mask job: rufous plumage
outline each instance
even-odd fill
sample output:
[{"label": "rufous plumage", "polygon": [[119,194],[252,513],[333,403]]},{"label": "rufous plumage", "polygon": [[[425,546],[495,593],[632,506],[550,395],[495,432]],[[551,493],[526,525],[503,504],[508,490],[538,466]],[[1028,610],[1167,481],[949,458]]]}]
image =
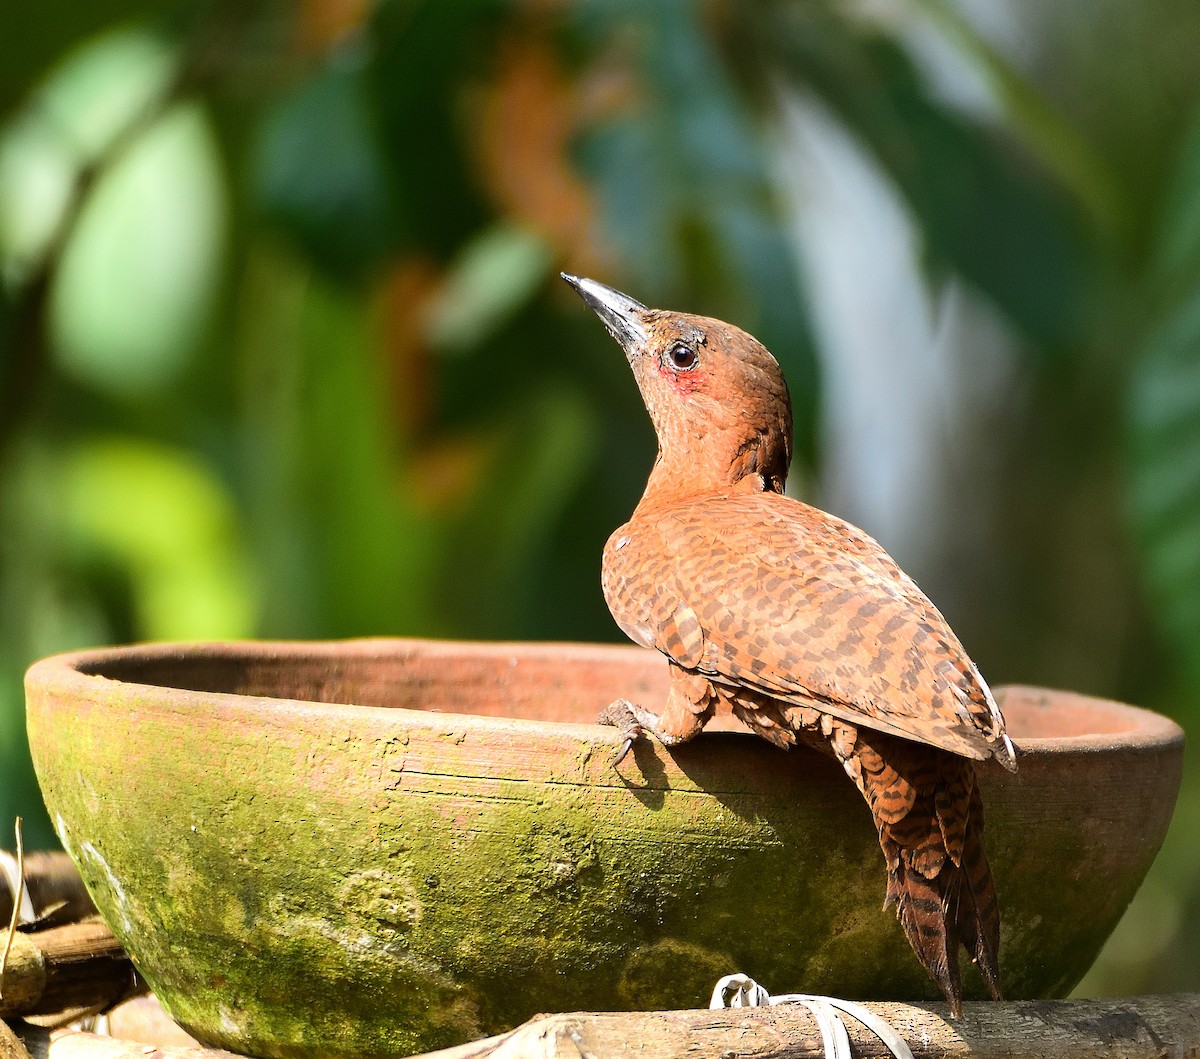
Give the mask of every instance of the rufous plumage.
[{"label": "rufous plumage", "polygon": [[694,738],[723,703],[751,730],[783,748],[802,740],[834,754],[869,805],[887,865],[886,906],[894,905],[908,941],[957,1014],[962,1009],[958,945],[976,962],[993,997],[1000,998],[999,907],[983,844],[983,812],[975,763],[993,757],[1012,770],[1016,760],[1001,714],[987,685],[939,611],[875,540],[849,523],[783,494],[791,456],[791,401],[779,364],[755,338],[721,320],[651,309],[601,283],[564,274],[625,351],[659,440],[658,455],[641,500],[629,521],[613,532],[603,552],[604,596],[617,623],[634,642],[661,652],[670,660],[671,688],[661,714],[621,699],[602,718],[627,733],[625,749],[644,732],[670,747]]}]

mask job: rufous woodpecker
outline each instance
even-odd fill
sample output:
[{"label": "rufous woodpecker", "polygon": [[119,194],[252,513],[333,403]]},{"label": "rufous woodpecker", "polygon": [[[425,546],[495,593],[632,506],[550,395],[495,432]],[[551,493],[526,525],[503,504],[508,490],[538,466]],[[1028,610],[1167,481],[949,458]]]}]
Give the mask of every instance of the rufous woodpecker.
[{"label": "rufous woodpecker", "polygon": [[720,320],[654,309],[594,280],[563,274],[625,351],[657,435],[659,450],[646,489],[630,520],[612,533],[603,552],[602,589],[616,623],[634,642],[661,652],[670,660],[670,692],[660,715],[622,698],[600,717],[627,735],[618,762],[644,732],[670,748],[696,737],[721,702],[753,732],[786,749],[799,739],[834,754],[869,805],[887,865],[886,907],[893,905],[915,954],[948,1000],[953,1014],[961,1012],[960,943],[978,966],[992,996],[1000,999],[999,906],[983,843],[984,820],[975,762],[993,757],[1010,770],[1017,768],[1013,747],[990,689],[939,611],[876,541],[855,526],[783,494],[791,456],[791,399],[778,362],[754,337]]}]

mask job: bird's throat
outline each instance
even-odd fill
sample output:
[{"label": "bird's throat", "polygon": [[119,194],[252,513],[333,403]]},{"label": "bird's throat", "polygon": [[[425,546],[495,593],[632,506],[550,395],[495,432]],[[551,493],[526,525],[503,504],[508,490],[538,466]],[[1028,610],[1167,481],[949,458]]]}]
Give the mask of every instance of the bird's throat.
[{"label": "bird's throat", "polygon": [[740,437],[717,431],[710,435],[690,439],[690,443],[681,447],[662,444],[642,498],[659,502],[670,502],[698,496],[738,492],[783,492],[790,458],[790,447],[775,432],[759,432]]}]

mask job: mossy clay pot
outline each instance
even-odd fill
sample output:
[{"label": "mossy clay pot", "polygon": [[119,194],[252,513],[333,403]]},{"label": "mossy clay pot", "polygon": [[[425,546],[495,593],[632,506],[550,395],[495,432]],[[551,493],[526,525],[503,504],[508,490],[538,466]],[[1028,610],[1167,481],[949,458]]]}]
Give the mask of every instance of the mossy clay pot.
[{"label": "mossy clay pot", "polygon": [[[29,736],[46,803],[99,908],[171,1015],[201,1040],[259,1057],[395,1056],[457,1043],[508,1027],[542,1011],[670,1008],[703,1005],[719,976],[744,971],[774,992],[805,991],[855,998],[936,998],[891,912],[882,910],[886,872],[867,807],[834,759],[805,748],[784,752],[745,732],[711,731],[672,752],[646,741],[614,769],[620,736],[590,721],[616,696],[660,707],[668,679],[663,658],[635,647],[374,640],[339,643],[162,645],[99,650],[43,660],[27,674]],[[1169,719],[1132,707],[1067,693],[1011,686],[997,692],[1020,754],[1015,776],[989,761],[980,768],[987,821],[986,843],[1001,899],[1003,984],[1009,998],[1062,997],[1082,977],[1131,899],[1164,838],[1180,780],[1182,733]],[[982,995],[977,973],[968,965],[967,994]]]}]

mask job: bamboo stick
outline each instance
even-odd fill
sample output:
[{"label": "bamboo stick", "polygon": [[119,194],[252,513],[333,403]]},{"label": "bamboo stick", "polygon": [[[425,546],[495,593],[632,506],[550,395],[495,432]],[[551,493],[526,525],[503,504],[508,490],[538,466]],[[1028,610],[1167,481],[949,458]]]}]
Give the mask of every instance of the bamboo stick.
[{"label": "bamboo stick", "polygon": [[77,1008],[107,1007],[129,993],[135,982],[132,966],[119,943],[105,924],[97,919],[30,933],[15,932],[0,990],[0,1017],[44,1015]]},{"label": "bamboo stick", "polygon": [[[863,1005],[891,1023],[907,1040],[915,1059],[1151,1059],[1200,1059],[1200,994],[1172,995],[1068,1001],[1035,1001],[966,1004],[962,1018],[950,1021],[945,1004],[872,1003]],[[539,1016],[508,1033],[420,1056],[412,1059],[578,1059],[582,1055],[600,1059],[652,1055],[659,1059],[698,1059],[709,1056],[736,1056],[742,1059],[816,1059],[823,1055],[817,1024],[807,1011],[794,1005],[756,1008],[625,1013],[576,1013]],[[162,1046],[72,1031],[58,1031],[46,1040],[25,1041],[37,1059],[234,1059],[233,1053],[200,1047]],[[848,1028],[855,1056],[871,1059],[888,1054],[879,1041],[850,1020]]]},{"label": "bamboo stick", "polygon": [[[906,1039],[916,1059],[1173,1059],[1200,1058],[1200,994],[1175,994],[1111,999],[966,1004],[961,1018],[951,1021],[945,1004],[872,1003],[864,1005],[894,1026]],[[422,1059],[509,1059],[593,1056],[597,1059],[642,1055],[665,1059],[695,1059],[702,1056],[736,1056],[748,1059],[804,1059],[823,1056],[819,1031],[812,1016],[803,1008],[782,1005],[771,1007],[631,1013],[579,1013],[538,1016],[509,1033],[423,1055]],[[890,1054],[874,1036],[847,1019],[855,1056],[880,1057]]]}]

